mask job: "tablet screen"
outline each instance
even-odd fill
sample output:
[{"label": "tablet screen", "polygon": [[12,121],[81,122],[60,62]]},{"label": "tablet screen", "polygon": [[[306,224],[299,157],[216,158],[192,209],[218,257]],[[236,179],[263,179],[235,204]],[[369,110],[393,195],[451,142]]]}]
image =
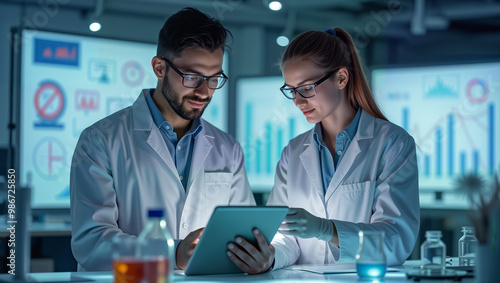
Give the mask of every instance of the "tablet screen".
[{"label": "tablet screen", "polygon": [[215,209],[201,237],[185,270],[186,275],[218,274],[225,273],[240,273],[242,272],[228,257],[226,253],[227,249],[227,244],[234,241],[235,237],[239,236],[244,238],[255,245],[256,241],[252,232],[255,227],[260,230],[268,243],[270,243],[288,212],[288,207],[278,206],[266,206],[262,207],[250,206],[223,206]]}]

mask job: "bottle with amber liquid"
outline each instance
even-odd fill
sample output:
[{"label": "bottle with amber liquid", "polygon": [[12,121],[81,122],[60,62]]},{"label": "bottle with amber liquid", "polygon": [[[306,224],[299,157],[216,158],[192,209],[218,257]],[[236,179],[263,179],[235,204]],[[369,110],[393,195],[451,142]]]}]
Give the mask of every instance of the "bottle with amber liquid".
[{"label": "bottle with amber liquid", "polygon": [[148,210],[148,221],[142,232],[139,235],[137,239],[136,254],[136,258],[140,259],[143,263],[143,282],[152,283],[168,283],[173,281],[174,249],[174,241],[166,225],[166,222],[164,218],[164,210],[160,209]]}]

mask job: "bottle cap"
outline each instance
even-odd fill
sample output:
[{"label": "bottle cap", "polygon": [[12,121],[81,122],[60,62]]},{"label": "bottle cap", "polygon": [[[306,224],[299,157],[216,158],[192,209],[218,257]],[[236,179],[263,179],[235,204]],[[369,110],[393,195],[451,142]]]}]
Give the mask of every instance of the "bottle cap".
[{"label": "bottle cap", "polygon": [[164,215],[164,210],[162,209],[149,209],[148,212],[148,216],[149,218],[154,217],[163,217]]},{"label": "bottle cap", "polygon": [[426,237],[442,237],[442,235],[441,231],[436,231],[430,230],[432,231],[426,231]]}]

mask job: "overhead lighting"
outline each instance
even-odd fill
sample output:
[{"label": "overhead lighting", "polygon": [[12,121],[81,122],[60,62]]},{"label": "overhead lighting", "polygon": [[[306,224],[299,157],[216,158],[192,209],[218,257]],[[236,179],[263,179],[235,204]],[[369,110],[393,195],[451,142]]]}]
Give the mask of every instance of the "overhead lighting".
[{"label": "overhead lighting", "polygon": [[98,22],[94,22],[90,24],[89,27],[89,28],[92,32],[96,32],[100,30],[101,28],[101,24]]},{"label": "overhead lighting", "polygon": [[99,19],[103,13],[104,9],[104,0],[96,0],[95,10],[93,14],[89,15],[89,19],[92,23],[89,25],[89,29],[93,32],[96,32],[100,30],[101,29],[101,25],[99,21]]},{"label": "overhead lighting", "polygon": [[289,38],[293,38],[293,34],[296,24],[297,12],[295,11],[288,11],[287,20],[284,29],[276,39],[277,44],[283,47],[287,46],[290,42]]},{"label": "overhead lighting", "polygon": [[287,46],[289,44],[289,40],[286,36],[280,35],[282,36],[277,37],[276,41],[278,45],[282,46],[283,47]]},{"label": "overhead lighting", "polygon": [[274,10],[272,11],[277,11],[281,10],[282,6],[282,4],[278,1],[273,1],[269,3],[269,9]]}]

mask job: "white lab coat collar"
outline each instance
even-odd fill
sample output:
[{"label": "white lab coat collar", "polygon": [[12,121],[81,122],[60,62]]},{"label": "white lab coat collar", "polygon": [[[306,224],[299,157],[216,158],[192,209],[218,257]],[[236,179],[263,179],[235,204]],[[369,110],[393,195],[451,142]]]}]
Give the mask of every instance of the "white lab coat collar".
[{"label": "white lab coat collar", "polygon": [[374,134],[375,118],[363,110],[361,110],[361,115],[356,135],[346,151],[345,155],[337,167],[330,184],[325,194],[323,192],[321,174],[321,170],[314,170],[318,169],[319,159],[319,154],[313,138],[314,131],[310,130],[309,135],[304,143],[304,149],[300,156],[302,164],[310,179],[312,185],[317,193],[324,202],[327,202],[342,182],[353,163],[357,155],[362,151],[362,147],[360,147],[360,141],[373,138]]},{"label": "white lab coat collar", "polygon": [[[160,132],[156,126],[151,115],[146,115],[143,113],[150,113],[145,97],[145,96],[149,89],[144,89],[132,107],[132,112],[135,131],[142,131],[149,132],[147,142],[165,163],[173,172],[177,172],[177,170],[166,145]],[[206,132],[206,121],[199,119],[203,129],[198,135],[194,144],[190,173],[185,194],[187,194],[191,185],[202,167],[203,169],[205,161],[213,146],[214,136]],[[180,177],[176,173],[179,184],[181,184]],[[182,187],[182,185],[177,187]]]}]

